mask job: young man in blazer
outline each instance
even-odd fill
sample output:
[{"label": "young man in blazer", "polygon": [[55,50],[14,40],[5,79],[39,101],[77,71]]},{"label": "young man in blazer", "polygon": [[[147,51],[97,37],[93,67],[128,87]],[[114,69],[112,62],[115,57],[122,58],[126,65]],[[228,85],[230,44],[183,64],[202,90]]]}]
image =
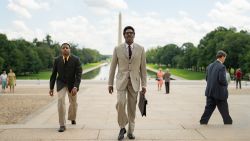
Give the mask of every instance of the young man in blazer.
[{"label": "young man in blazer", "polygon": [[[110,94],[114,93],[113,92],[113,86],[115,71],[118,64],[118,71],[116,77],[117,101],[116,107],[118,115],[118,123],[120,127],[120,132],[118,136],[118,140],[122,140],[126,131],[125,127],[128,123],[128,133],[127,135],[129,139],[135,139],[135,136],[133,135],[135,123],[136,105],[137,101],[137,97],[140,87],[140,82],[141,80],[142,92],[144,95],[146,92],[146,61],[144,48],[138,44],[134,43],[135,31],[132,26],[128,26],[124,28],[123,33],[126,42],[116,47],[115,47],[110,68],[108,85],[109,85],[108,89]],[[125,107],[127,103],[127,112],[126,114]]]},{"label": "young man in blazer", "polygon": [[229,114],[229,110],[227,101],[228,95],[228,88],[227,90],[228,85],[226,77],[226,69],[224,65],[223,64],[226,58],[226,54],[224,51],[220,50],[221,51],[218,51],[216,56],[217,60],[210,64],[207,68],[206,78],[207,84],[205,92],[206,97],[206,103],[205,110],[200,120],[200,124],[207,124],[212,114],[216,107],[216,105],[223,119],[225,125],[226,124],[232,124],[232,120]]},{"label": "young man in blazer", "polygon": [[68,120],[72,120],[71,121],[72,124],[76,124],[77,103],[77,95],[76,95],[79,89],[80,81],[81,83],[82,68],[81,63],[79,58],[73,55],[70,55],[70,45],[67,43],[63,43],[61,46],[61,51],[62,55],[58,57],[54,60],[54,64],[52,74],[50,78],[50,90],[49,92],[50,96],[54,96],[54,90],[55,80],[57,84],[58,102],[58,110],[60,129],[59,127],[58,132],[63,132],[66,130],[65,123],[66,125],[65,115],[66,111],[65,106],[65,96],[67,92],[69,100],[70,103],[68,113]]}]

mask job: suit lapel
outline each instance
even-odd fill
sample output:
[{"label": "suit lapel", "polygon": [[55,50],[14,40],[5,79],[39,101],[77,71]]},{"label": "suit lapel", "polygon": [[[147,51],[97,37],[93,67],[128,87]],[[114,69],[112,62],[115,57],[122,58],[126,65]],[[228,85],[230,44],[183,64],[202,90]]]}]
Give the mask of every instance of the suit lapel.
[{"label": "suit lapel", "polygon": [[132,51],[131,62],[137,54],[137,49],[138,49],[136,44],[134,43]]},{"label": "suit lapel", "polygon": [[70,55],[68,59],[68,63],[72,60],[72,56]]},{"label": "suit lapel", "polygon": [[123,47],[123,51],[127,59],[129,59],[129,56],[128,51],[126,47],[126,44],[125,44],[121,47]]},{"label": "suit lapel", "polygon": [[60,64],[64,65],[64,63],[63,56],[61,56],[59,60],[60,62]]}]

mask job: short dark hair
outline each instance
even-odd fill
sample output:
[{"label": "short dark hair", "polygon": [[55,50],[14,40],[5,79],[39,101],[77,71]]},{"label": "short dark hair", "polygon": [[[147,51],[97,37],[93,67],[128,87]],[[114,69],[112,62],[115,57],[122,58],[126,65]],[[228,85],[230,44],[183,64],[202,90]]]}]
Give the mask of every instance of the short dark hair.
[{"label": "short dark hair", "polygon": [[131,26],[126,26],[123,31],[123,35],[125,35],[126,30],[130,29],[133,30],[134,34],[135,32],[135,31],[133,27]]},{"label": "short dark hair", "polygon": [[64,45],[68,45],[70,49],[71,47],[69,43],[64,43],[61,45],[61,49]]},{"label": "short dark hair", "polygon": [[221,58],[222,56],[225,57],[227,56],[226,52],[222,51],[224,50],[219,50],[216,55],[216,58]]}]

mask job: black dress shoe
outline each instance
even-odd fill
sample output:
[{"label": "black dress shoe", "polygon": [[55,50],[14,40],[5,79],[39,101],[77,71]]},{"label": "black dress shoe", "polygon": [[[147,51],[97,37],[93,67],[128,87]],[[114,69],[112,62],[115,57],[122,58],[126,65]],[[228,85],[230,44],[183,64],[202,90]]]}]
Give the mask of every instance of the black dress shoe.
[{"label": "black dress shoe", "polygon": [[207,125],[209,123],[204,122],[200,122],[200,125]]},{"label": "black dress shoe", "polygon": [[229,125],[230,125],[234,122],[232,120],[230,121],[224,122],[224,124]]},{"label": "black dress shoe", "polygon": [[135,139],[135,136],[131,133],[130,133],[126,136],[131,140]]},{"label": "black dress shoe", "polygon": [[76,124],[76,121],[74,120],[71,121],[72,124]]},{"label": "black dress shoe", "polygon": [[126,129],[125,128],[121,128],[120,131],[118,138],[118,140],[122,140],[124,137],[125,132],[126,134]]},{"label": "black dress shoe", "polygon": [[67,129],[66,128],[65,126],[60,126],[60,129],[59,127],[58,132],[63,132]]}]

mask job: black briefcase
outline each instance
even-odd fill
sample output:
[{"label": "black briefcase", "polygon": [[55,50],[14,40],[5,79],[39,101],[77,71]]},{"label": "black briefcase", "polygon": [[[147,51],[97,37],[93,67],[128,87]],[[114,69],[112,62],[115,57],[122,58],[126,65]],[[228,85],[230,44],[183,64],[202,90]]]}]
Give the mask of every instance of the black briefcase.
[{"label": "black briefcase", "polygon": [[140,92],[139,95],[140,93],[138,106],[142,116],[146,116],[146,112],[147,98],[146,100],[145,95]]}]

